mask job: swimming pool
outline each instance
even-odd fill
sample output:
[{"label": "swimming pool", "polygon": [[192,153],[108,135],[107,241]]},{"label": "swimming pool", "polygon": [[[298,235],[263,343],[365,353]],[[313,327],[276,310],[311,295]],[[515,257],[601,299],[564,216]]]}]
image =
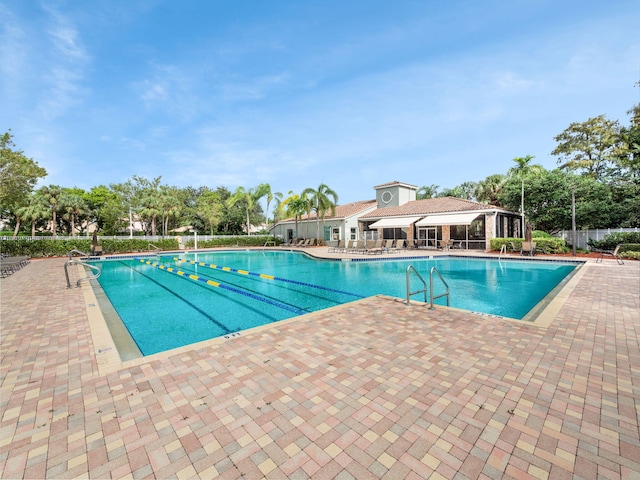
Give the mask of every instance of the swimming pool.
[{"label": "swimming pool", "polygon": [[[521,319],[576,267],[576,263],[520,261],[477,258],[442,257],[354,262],[315,259],[300,252],[240,250],[166,255],[150,258],[126,258],[97,262],[103,272],[98,281],[143,355],[147,355],[342,304],[377,294],[383,294],[401,298],[406,298],[406,269],[411,264],[428,282],[429,270],[435,266],[449,284],[451,291],[450,306],[483,313]],[[435,285],[435,294],[445,288]],[[445,305],[445,298],[435,302]]]}]

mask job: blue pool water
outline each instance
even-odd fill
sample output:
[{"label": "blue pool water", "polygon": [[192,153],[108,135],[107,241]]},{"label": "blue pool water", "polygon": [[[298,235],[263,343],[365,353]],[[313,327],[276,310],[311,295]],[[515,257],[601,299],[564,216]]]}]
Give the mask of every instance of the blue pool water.
[{"label": "blue pool water", "polygon": [[[314,259],[298,252],[260,251],[219,251],[214,252],[161,256],[156,258],[111,260],[95,263],[103,269],[99,281],[104,291],[143,354],[147,355],[342,304],[377,294],[383,294],[401,298],[406,298],[406,270],[410,264],[428,281],[430,268],[435,266],[450,286],[452,307],[518,319],[522,318],[564,278],[575,268],[576,264],[555,262],[503,261],[488,259],[451,257],[419,258],[389,261],[344,262]],[[436,282],[434,288],[436,294],[443,292],[445,288]],[[416,290],[420,284],[414,281],[411,290]],[[435,302],[444,305],[447,301],[443,298]],[[414,300],[424,299],[422,295],[415,295]]]}]

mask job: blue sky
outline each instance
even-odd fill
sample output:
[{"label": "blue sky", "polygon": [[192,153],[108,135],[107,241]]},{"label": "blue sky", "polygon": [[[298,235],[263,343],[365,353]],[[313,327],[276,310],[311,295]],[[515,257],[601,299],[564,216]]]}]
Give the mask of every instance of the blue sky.
[{"label": "blue sky", "polygon": [[640,29],[640,1],[536,1],[224,0],[122,0],[62,1],[0,0],[0,133],[11,129],[16,145],[49,172],[41,183],[84,188],[123,182],[135,175],[156,178],[171,186],[250,187],[265,183],[284,194],[325,183],[338,192],[340,203],[374,198],[373,186],[395,180],[418,185],[450,187],[508,171],[514,157],[532,155],[546,168],[556,167],[553,138],[571,124],[602,114],[628,125],[627,110],[640,101]]}]

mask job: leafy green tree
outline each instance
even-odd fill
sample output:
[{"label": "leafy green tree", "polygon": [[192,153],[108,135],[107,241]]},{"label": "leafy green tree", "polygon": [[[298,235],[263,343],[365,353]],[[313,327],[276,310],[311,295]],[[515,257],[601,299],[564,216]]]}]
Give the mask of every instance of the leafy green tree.
[{"label": "leafy green tree", "polygon": [[[588,176],[568,173],[560,169],[555,169],[550,171],[544,170],[537,175],[528,176],[525,180],[525,186],[527,193],[525,200],[525,209],[528,213],[529,222],[533,224],[535,229],[553,233],[564,229],[571,230],[572,206],[571,191],[575,189],[576,203],[576,221],[578,228],[606,228],[610,226],[612,213],[615,209],[612,199],[610,189],[605,185]],[[521,201],[521,186],[519,182],[512,181],[505,184],[501,194],[505,207],[509,209],[517,209]]]},{"label": "leafy green tree", "polygon": [[608,173],[609,169],[613,166],[624,152],[624,146],[621,139],[619,122],[606,119],[605,114],[589,119],[585,122],[575,122],[570,124],[568,128],[554,138],[558,145],[550,154],[560,157],[557,162],[560,168],[566,171],[584,173],[598,180],[603,180]]},{"label": "leafy green tree", "polygon": [[207,189],[206,191],[202,192],[197,201],[197,213],[199,217],[203,219],[204,223],[209,230],[211,235],[213,235],[222,219],[223,211],[223,204],[220,192]]},{"label": "leafy green tree", "polygon": [[44,178],[47,174],[46,170],[38,165],[35,161],[25,156],[22,150],[14,150],[15,145],[12,140],[12,136],[8,131],[0,136],[0,208],[4,211],[22,206],[27,204],[29,196],[33,190],[39,178]]},{"label": "leafy green tree", "polygon": [[338,200],[338,194],[324,183],[321,183],[317,189],[307,188],[301,193],[301,197],[308,198],[311,211],[316,211],[316,238],[320,239],[319,227],[320,219],[324,219],[325,215],[330,210],[332,215],[334,215]]},{"label": "leafy green tree", "polygon": [[439,186],[434,184],[427,186],[426,185],[419,188],[416,193],[416,199],[418,200],[425,199],[434,198],[438,196],[438,190]]}]

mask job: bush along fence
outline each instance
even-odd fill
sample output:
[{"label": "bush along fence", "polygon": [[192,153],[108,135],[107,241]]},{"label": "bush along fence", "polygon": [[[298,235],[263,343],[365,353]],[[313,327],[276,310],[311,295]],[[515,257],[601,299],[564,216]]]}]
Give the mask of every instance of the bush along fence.
[{"label": "bush along fence", "polygon": [[[536,243],[536,250],[541,252],[550,253],[567,253],[569,250],[564,240],[558,238],[548,237],[542,237],[538,238],[534,236],[531,241]],[[500,251],[505,244],[507,251],[511,251],[512,243],[518,251],[520,249],[524,240],[521,238],[501,238],[500,237],[491,239],[490,247],[492,251]]]},{"label": "bush along fence", "polygon": [[[41,237],[37,239],[16,237],[15,239],[0,238],[0,251],[3,255],[16,256],[26,256],[34,258],[67,256],[70,251],[75,249],[90,254],[92,250],[92,239],[85,237],[59,239],[51,237]],[[181,248],[194,248],[194,237],[170,237],[163,239],[155,239],[151,241],[146,238],[116,239],[98,237],[98,243],[102,248],[103,254],[117,254],[156,251],[156,249],[171,251],[179,250]],[[281,241],[270,236],[235,236],[233,237],[219,237],[207,240],[198,240],[198,248],[263,246],[268,242],[274,242],[277,246]]]},{"label": "bush along fence", "polygon": [[616,232],[607,235],[603,240],[597,240],[589,239],[588,244],[590,249],[597,251],[613,251],[620,244],[619,255],[624,258],[640,260],[640,232]]}]

